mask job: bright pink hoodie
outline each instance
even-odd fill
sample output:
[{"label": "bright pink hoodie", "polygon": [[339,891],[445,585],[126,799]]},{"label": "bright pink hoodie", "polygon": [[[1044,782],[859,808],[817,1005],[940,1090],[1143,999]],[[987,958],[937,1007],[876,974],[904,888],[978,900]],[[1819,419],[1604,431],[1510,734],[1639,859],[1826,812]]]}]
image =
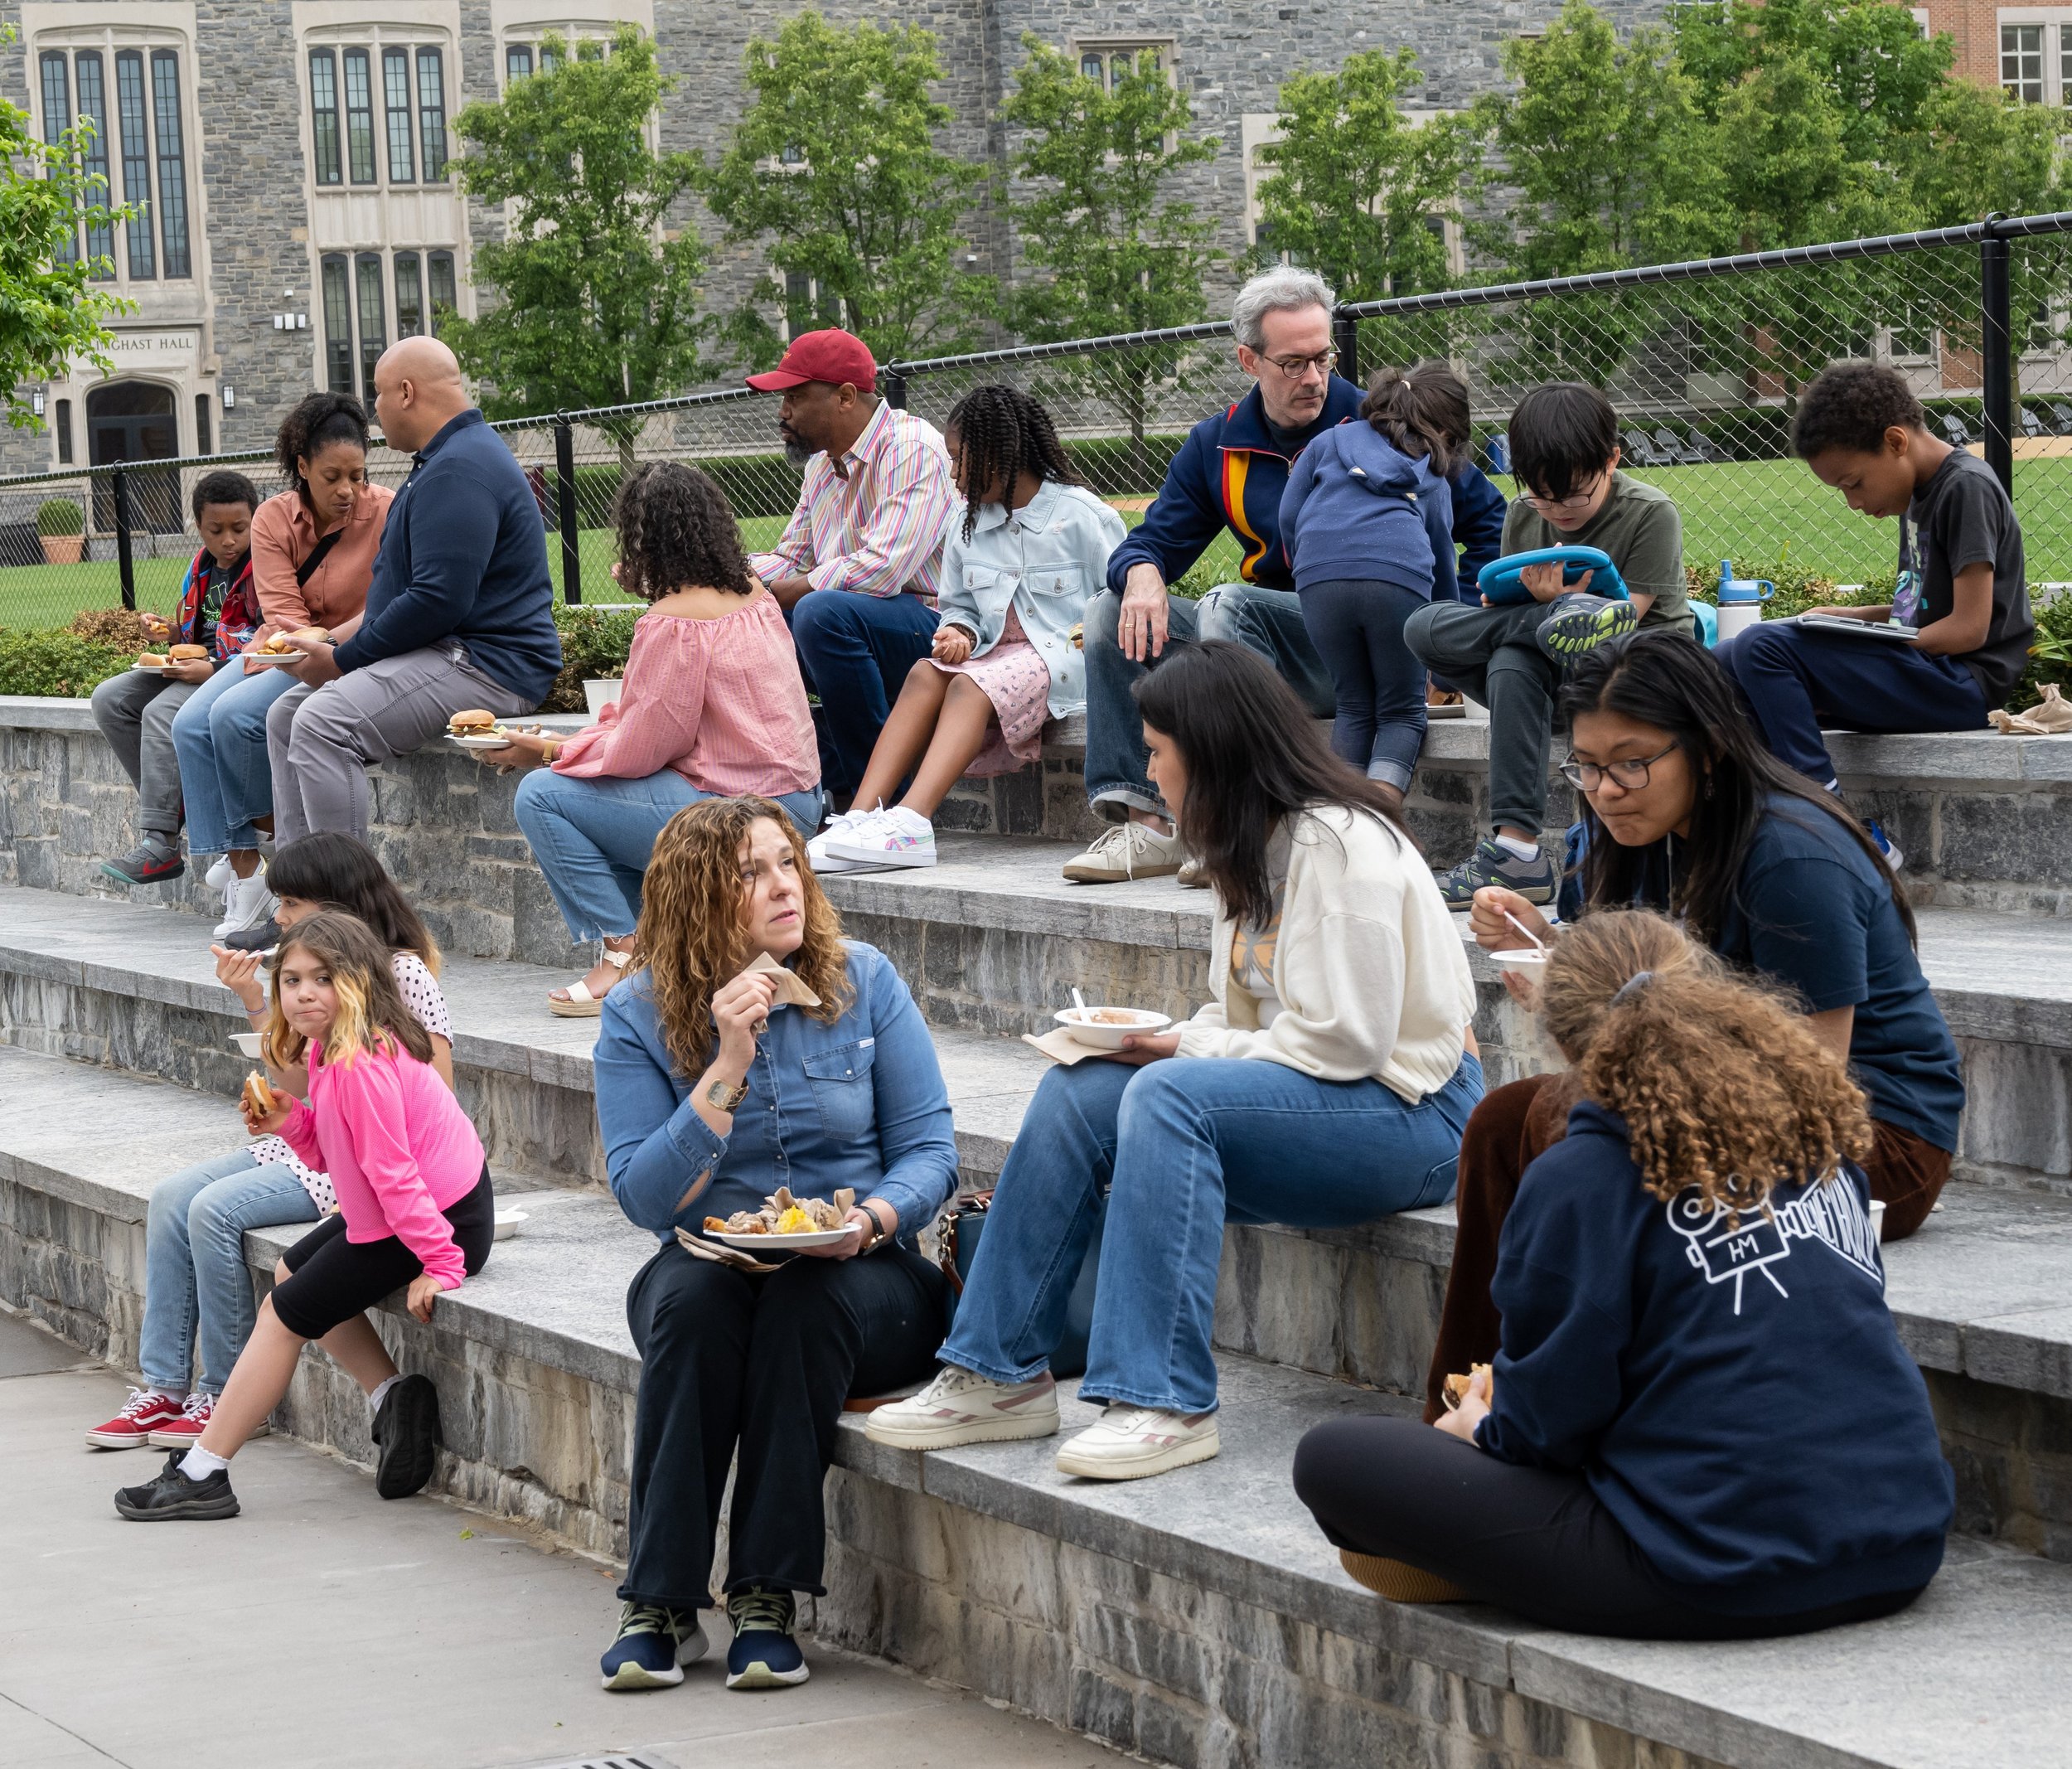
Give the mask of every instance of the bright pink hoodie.
[{"label": "bright pink hoodie", "polygon": [[298,1102],[278,1132],[305,1162],[330,1174],[351,1243],[369,1243],[395,1236],[401,1240],[445,1289],[457,1289],[464,1279],[464,1263],[443,1212],[472,1190],[482,1175],[486,1154],[470,1119],[434,1070],[402,1050],[361,1051],[349,1062],[327,1065],[314,1044],[307,1052],[310,1085],[308,1103]]}]

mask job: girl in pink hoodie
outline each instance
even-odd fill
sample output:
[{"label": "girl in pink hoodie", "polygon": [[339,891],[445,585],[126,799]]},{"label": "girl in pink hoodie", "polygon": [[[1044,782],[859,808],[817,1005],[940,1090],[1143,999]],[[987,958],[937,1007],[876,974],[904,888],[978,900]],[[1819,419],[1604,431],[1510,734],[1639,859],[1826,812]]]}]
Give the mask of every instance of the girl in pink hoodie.
[{"label": "girl in pink hoodie", "polygon": [[298,922],[277,954],[264,1050],[277,1069],[307,1059],[309,1099],[277,1097],[271,1112],[244,1108],[253,1133],[281,1135],[307,1164],[330,1173],[339,1207],[278,1262],[275,1286],[198,1442],[183,1455],[175,1451],[154,1481],[118,1491],[117,1510],[133,1520],[230,1518],[240,1509],[228,1481],[229,1461],[285,1396],[303,1344],[316,1340],[368,1393],[378,1451],[377,1491],[385,1499],[414,1494],[429,1480],[440,1433],[436,1391],[425,1376],[400,1376],[364,1311],[406,1284],[409,1312],[428,1324],[439,1292],[455,1289],[483,1267],[494,1235],[494,1199],[482,1143],[463,1109],[430,1064],[429,1038],[397,994],[390,954],[377,935],[355,916],[328,910]]}]

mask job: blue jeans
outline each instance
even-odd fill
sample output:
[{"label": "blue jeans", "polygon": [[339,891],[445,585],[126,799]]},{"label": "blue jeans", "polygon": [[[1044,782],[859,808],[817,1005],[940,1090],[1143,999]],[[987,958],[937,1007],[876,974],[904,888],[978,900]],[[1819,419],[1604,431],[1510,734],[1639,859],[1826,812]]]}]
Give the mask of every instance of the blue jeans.
[{"label": "blue jeans", "polygon": [[820,700],[815,716],[821,750],[822,783],[829,792],[845,800],[860,784],[875,742],[913,666],[930,653],[937,622],[937,611],[916,595],[878,597],[844,590],[809,591],[787,612],[806,686]]},{"label": "blue jeans", "polygon": [[316,1204],[288,1166],[257,1162],[245,1148],[196,1165],[158,1183],[148,1206],[145,1306],[138,1359],[147,1383],[177,1393],[189,1387],[198,1323],[201,1356],[201,1389],[219,1393],[254,1326],[256,1306],[241,1241],[249,1228],[317,1220]]},{"label": "blue jeans", "polygon": [[[574,940],[629,935],[637,923],[644,873],[660,831],[678,812],[709,797],[671,768],[642,778],[574,778],[540,768],[522,777],[515,796],[514,811]],[[808,838],[817,827],[822,795],[817,788],[780,797],[776,801]]]},{"label": "blue jeans", "polygon": [[1342,1228],[1450,1198],[1461,1137],[1484,1086],[1478,1059],[1466,1054],[1448,1084],[1413,1107],[1378,1082],[1322,1083],[1275,1062],[1244,1059],[1164,1059],[1137,1069],[1097,1059],[1053,1069],[1041,1083],[1005,1164],[942,1360],[1000,1382],[1024,1381],[1039,1372],[1064,1326],[1067,1302],[1088,1245],[1097,1202],[1105,1185],[1110,1195],[1082,1396],[1196,1414],[1218,1403],[1211,1330],[1226,1222]]},{"label": "blue jeans", "polygon": [[1326,660],[1335,684],[1337,709],[1331,740],[1334,752],[1370,779],[1408,792],[1426,732],[1426,670],[1404,641],[1405,623],[1431,599],[1394,584],[1370,579],[1317,581],[1299,592],[1305,623],[1319,653]]},{"label": "blue jeans", "polygon": [[172,735],[179,764],[190,852],[199,855],[256,847],[259,835],[254,819],[272,814],[272,779],[267,746],[266,717],[274,700],[298,685],[287,671],[274,667],[249,675],[234,657],[196,689],[174,716]]},{"label": "blue jeans", "polygon": [[[1085,775],[1089,802],[1097,813],[1119,822],[1130,808],[1166,815],[1164,802],[1147,778],[1148,757],[1132,690],[1150,666],[1127,659],[1116,642],[1121,596],[1111,589],[1089,599],[1083,623],[1087,730]],[[1300,602],[1295,593],[1233,583],[1216,586],[1198,602],[1168,596],[1169,643],[1218,638],[1238,642],[1267,659],[1319,718],[1331,715],[1335,703],[1333,681],[1304,625]]]}]

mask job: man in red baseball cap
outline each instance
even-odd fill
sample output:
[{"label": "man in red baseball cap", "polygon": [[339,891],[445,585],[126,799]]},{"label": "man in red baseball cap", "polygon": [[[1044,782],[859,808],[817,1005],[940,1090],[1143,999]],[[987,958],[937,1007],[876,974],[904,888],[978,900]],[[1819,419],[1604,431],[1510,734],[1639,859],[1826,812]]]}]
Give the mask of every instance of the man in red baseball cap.
[{"label": "man in red baseball cap", "polygon": [[934,606],[945,531],[960,503],[942,437],[932,424],[882,400],[875,391],[877,366],[866,344],[846,331],[830,327],[794,338],[774,370],[747,377],[750,388],[780,394],[779,430],[789,457],[804,468],[799,505],[774,550],[751,555],[750,565],[787,612],[808,690],[817,695],[824,786],[843,809],[861,779],[873,746],[909,671],[930,652],[937,623]]}]

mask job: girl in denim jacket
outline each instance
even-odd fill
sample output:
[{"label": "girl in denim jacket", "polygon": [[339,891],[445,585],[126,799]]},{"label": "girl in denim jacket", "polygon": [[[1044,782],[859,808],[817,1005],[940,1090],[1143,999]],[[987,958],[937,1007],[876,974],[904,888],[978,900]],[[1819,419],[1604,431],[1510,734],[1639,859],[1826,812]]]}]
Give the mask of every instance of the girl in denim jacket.
[{"label": "girl in denim jacket", "polygon": [[[932,812],[962,774],[1006,773],[1038,758],[1045,720],[1068,717],[1084,705],[1083,659],[1073,640],[1087,597],[1104,584],[1108,557],[1126,532],[1117,514],[1080,483],[1048,416],[1039,403],[1012,386],[992,384],[975,388],[951,410],[945,430],[956,483],[968,502],[961,528],[946,537],[933,656],[915,665],[877,742],[850,812],[837,817],[811,845],[811,864],[822,871],[936,864]],[[910,772],[911,788],[892,802]]]}]

